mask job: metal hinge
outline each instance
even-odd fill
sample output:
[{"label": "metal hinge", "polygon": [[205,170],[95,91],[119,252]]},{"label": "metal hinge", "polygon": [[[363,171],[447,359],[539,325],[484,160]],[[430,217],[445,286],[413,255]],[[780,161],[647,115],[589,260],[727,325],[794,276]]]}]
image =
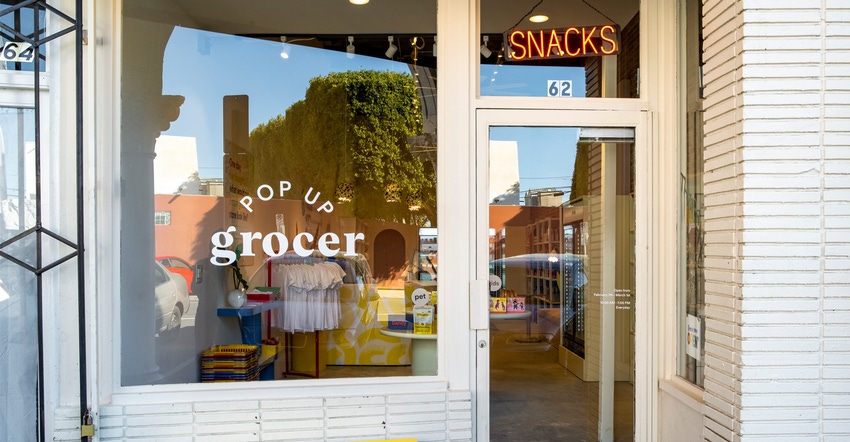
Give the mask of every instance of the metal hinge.
[{"label": "metal hinge", "polygon": [[81,426],[81,438],[93,437],[95,433],[95,429],[90,412],[91,411],[86,411],[86,412],[82,419],[83,423]]}]

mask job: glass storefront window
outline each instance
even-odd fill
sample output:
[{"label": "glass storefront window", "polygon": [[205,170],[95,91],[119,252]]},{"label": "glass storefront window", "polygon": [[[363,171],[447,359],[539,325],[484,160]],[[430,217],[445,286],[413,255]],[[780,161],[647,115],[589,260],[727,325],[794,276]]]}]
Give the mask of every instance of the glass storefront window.
[{"label": "glass storefront window", "polygon": [[704,383],[705,291],[704,258],[704,193],[703,176],[704,164],[702,94],[700,77],[702,60],[701,9],[699,1],[691,0],[685,2],[684,40],[687,48],[683,62],[686,82],[684,101],[686,110],[682,124],[686,134],[682,152],[683,162],[681,175],[680,256],[680,278],[678,326],[678,375],[699,386]]},{"label": "glass storefront window", "polygon": [[10,256],[30,266],[38,266],[36,236],[31,232],[17,241],[13,239],[35,227],[36,212],[35,163],[34,147],[35,143],[35,113],[33,109],[0,107],[0,240],[2,252],[6,254],[0,260],[0,356],[0,377],[7,388],[0,400],[0,440],[15,440],[23,434],[36,434],[38,422],[38,376],[33,375],[39,371],[39,318],[38,313],[39,305],[36,275],[6,257]]},{"label": "glass storefront window", "polygon": [[[350,4],[337,8],[304,5],[277,18],[278,1],[239,6],[252,19],[241,22],[224,8],[216,12],[177,0],[158,6],[139,0],[125,1],[122,72],[121,385],[218,381],[422,375],[436,375],[436,271],[437,254],[436,171],[436,60],[433,50],[436,27],[436,2],[418,1],[402,7],[406,22],[393,25],[410,30],[402,33],[352,22],[346,26],[335,19],[364,11]],[[382,15],[370,3],[368,14]]]},{"label": "glass storefront window", "polygon": [[528,3],[493,0],[482,0],[480,10],[480,96],[508,96],[574,98],[586,97],[639,98],[640,0],[616,0],[601,2],[538,2],[530,8]]}]

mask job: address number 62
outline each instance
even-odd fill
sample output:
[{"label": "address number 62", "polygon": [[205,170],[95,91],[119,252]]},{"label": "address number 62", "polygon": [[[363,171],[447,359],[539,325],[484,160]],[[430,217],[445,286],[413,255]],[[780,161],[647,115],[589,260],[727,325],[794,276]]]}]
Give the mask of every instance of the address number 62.
[{"label": "address number 62", "polygon": [[572,97],[572,80],[547,80],[547,95],[550,97]]}]

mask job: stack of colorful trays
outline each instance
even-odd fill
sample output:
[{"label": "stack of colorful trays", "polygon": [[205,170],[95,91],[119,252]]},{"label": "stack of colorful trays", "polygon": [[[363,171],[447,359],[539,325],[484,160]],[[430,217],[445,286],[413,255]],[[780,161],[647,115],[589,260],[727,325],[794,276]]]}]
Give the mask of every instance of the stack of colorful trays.
[{"label": "stack of colorful trays", "polygon": [[259,376],[259,369],[258,364],[260,353],[260,347],[256,345],[245,345],[238,344],[214,346],[203,352],[201,362],[201,382],[228,382],[257,380]]}]

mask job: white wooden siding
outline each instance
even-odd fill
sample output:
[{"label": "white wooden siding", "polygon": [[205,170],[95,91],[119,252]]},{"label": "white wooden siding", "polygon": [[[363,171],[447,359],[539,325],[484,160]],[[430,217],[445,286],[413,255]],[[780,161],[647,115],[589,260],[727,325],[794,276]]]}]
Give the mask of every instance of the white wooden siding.
[{"label": "white wooden siding", "polygon": [[285,400],[229,401],[225,399],[212,402],[192,402],[158,405],[101,407],[96,430],[101,441],[141,441],[145,440],[194,441],[350,441],[370,439],[414,438],[420,441],[472,441],[471,394],[462,392],[376,396],[349,396]]},{"label": "white wooden siding", "polygon": [[706,364],[704,433],[706,440],[847,440],[850,435],[850,272],[850,2],[843,0],[710,0],[704,1],[706,106],[705,118],[706,150]]}]

